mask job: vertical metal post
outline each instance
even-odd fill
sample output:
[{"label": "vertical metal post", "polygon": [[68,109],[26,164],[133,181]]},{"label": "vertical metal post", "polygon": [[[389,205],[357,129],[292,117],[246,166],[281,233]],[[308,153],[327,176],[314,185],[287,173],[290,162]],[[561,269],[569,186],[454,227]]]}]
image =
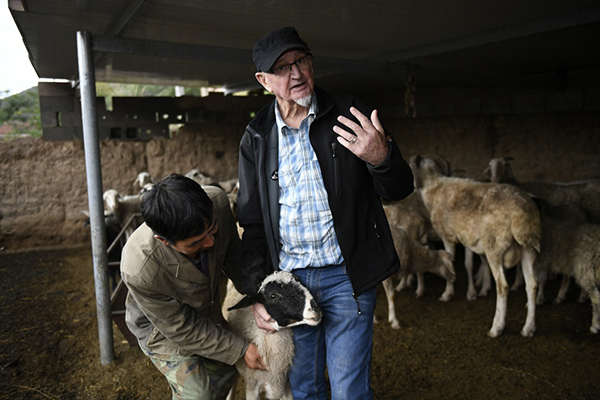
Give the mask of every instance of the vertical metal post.
[{"label": "vertical metal post", "polygon": [[78,31],[77,36],[78,65],[79,70],[83,131],[88,192],[93,260],[100,350],[101,364],[110,364],[114,359],[114,350],[111,307],[110,302],[109,275],[106,248],[106,239],[102,193],[102,181],[97,114],[96,109],[95,72],[94,67],[92,45],[90,32]]}]

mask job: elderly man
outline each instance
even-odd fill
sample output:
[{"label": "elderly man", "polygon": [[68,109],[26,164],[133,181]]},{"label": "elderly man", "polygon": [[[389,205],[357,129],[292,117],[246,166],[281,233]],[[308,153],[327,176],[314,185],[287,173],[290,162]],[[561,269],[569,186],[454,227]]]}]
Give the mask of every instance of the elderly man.
[{"label": "elderly man", "polygon": [[[399,269],[399,262],[380,199],[401,200],[413,191],[413,178],[411,170],[393,139],[382,127],[377,113],[360,100],[351,96],[330,94],[314,86],[312,52],[293,27],[270,31],[254,45],[253,57],[257,69],[256,78],[264,88],[275,95],[274,101],[259,112],[247,127],[240,144],[239,173],[240,187],[237,199],[239,221],[244,230],[242,245],[242,260],[246,293],[255,291],[262,278],[272,270],[292,271],[312,292],[324,313],[323,323],[316,327],[294,327],[296,355],[290,375],[294,399],[327,398],[326,369],[333,399],[369,399],[374,397],[370,384],[370,370],[376,285]],[[270,317],[259,304],[253,307],[258,327],[268,330]]]}]

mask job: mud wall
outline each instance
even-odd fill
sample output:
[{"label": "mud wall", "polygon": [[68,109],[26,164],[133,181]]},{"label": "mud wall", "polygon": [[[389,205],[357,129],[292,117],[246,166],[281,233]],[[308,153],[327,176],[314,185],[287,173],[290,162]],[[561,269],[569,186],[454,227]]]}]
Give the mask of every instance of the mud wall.
[{"label": "mud wall", "polygon": [[[478,178],[491,157],[514,156],[513,169],[518,180],[573,181],[600,177],[600,112],[581,110],[574,111],[494,115],[456,115],[414,118],[396,117],[390,112],[382,112],[381,117],[384,124],[394,135],[405,156],[435,152],[444,155],[461,176]],[[17,249],[46,246],[81,244],[90,241],[89,227],[84,226],[85,216],[78,211],[88,209],[83,142],[77,140],[57,142],[40,139],[24,138],[16,140],[0,142],[0,248]],[[134,194],[137,190],[133,182],[139,172],[147,171],[158,180],[172,172],[185,173],[194,167],[220,180],[237,177],[238,147],[245,123],[216,123],[183,127],[174,139],[155,139],[148,141],[129,141],[109,140],[101,142],[103,190],[115,189],[124,194]]]}]

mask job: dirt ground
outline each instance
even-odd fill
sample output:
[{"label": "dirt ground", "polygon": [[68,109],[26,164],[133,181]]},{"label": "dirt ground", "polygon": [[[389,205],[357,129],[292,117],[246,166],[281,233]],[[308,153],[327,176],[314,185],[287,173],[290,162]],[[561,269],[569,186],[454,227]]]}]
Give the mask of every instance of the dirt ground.
[{"label": "dirt ground", "polygon": [[[401,292],[396,301],[402,328],[398,331],[391,329],[387,321],[387,306],[383,290],[379,287],[376,314],[380,321],[375,327],[372,379],[376,399],[597,399],[600,388],[600,336],[590,334],[591,308],[589,303],[581,304],[576,301],[580,291],[573,285],[564,304],[558,306],[550,304],[538,307],[536,335],[532,338],[523,338],[519,333],[525,318],[525,294],[523,289],[509,294],[507,326],[502,336],[495,339],[487,338],[495,307],[495,295],[469,302],[465,299],[466,283],[464,268],[459,268],[455,299],[448,303],[437,301],[445,283],[435,276],[426,276],[427,291],[423,299],[414,299],[414,288]],[[107,365],[100,364],[91,250],[82,247],[62,250],[44,250],[24,252],[0,252],[0,399],[169,399],[170,391],[166,382],[137,348],[131,348],[114,323],[115,361]],[[558,289],[557,279],[546,286],[546,298],[552,300]]]}]

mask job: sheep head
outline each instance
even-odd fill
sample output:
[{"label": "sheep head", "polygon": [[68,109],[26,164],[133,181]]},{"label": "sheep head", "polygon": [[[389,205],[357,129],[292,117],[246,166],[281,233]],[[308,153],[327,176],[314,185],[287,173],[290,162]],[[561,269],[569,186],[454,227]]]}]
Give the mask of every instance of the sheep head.
[{"label": "sheep head", "polygon": [[314,326],[319,324],[322,317],[322,313],[312,295],[296,276],[289,272],[281,271],[276,271],[265,278],[256,294],[246,296],[228,310],[244,308],[255,303],[262,303],[267,311],[275,321],[274,328],[278,330],[304,324]]},{"label": "sheep head", "polygon": [[512,157],[504,157],[500,158],[495,158],[490,160],[486,171],[490,171],[489,172],[491,182],[498,183],[514,183],[516,180],[512,172],[510,161],[515,159]]},{"label": "sheep head", "polygon": [[451,172],[450,165],[448,161],[440,155],[436,154],[432,154],[424,156],[416,155],[410,158],[409,164],[413,172],[415,188],[419,189],[423,187],[425,181],[430,177],[449,176]]},{"label": "sheep head", "polygon": [[105,203],[105,214],[111,214],[120,215],[120,203],[122,200],[122,195],[117,191],[113,189],[108,189],[110,190],[105,191],[103,195],[103,199]]},{"label": "sheep head", "polygon": [[143,189],[147,184],[154,184],[155,182],[154,178],[147,172],[142,172],[140,173],[139,173],[135,180],[133,184],[135,185],[139,185],[139,187]]}]

